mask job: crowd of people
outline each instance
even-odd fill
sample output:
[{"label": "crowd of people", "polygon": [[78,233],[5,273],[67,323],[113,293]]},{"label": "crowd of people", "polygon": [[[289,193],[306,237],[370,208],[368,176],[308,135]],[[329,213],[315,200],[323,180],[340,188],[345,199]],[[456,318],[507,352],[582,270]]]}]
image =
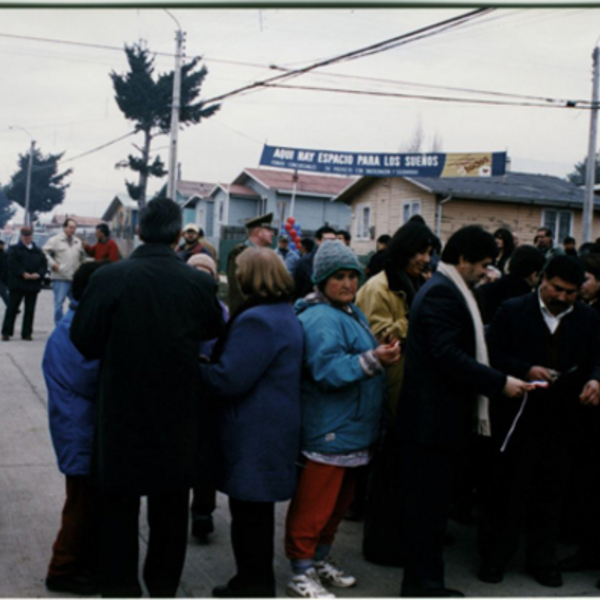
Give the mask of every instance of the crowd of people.
[{"label": "crowd of people", "polygon": [[[182,227],[180,208],[169,199],[156,199],[139,212],[140,246],[123,261],[106,226],[99,228],[95,247],[79,242],[73,219],[40,250],[31,241],[31,230],[23,227],[19,244],[8,251],[8,305],[1,335],[9,341],[20,302],[25,299],[22,339],[30,339],[39,281],[50,265],[53,274],[56,326],[45,347],[43,370],[47,385],[51,437],[67,487],[61,526],[54,545],[45,584],[52,591],[120,597],[142,596],[138,570],[138,522],[141,497],[146,497],[150,532],[142,579],[151,597],[175,597],[185,559],[190,517],[192,536],[205,543],[211,538],[216,490],[228,495],[235,574],[213,590],[214,597],[275,597],[274,544],[282,544],[291,567],[286,594],[302,598],[335,597],[331,589],[356,586],[357,578],[335,561],[335,536],[343,517],[354,510],[364,519],[363,554],[368,562],[403,567],[402,597],[461,597],[463,592],[446,586],[443,555],[449,517],[477,520],[480,581],[499,585],[526,535],[526,570],[541,586],[562,586],[562,571],[600,569],[600,519],[594,503],[600,491],[597,463],[600,435],[600,246],[591,243],[573,252],[573,239],[556,248],[552,231],[540,227],[532,245],[523,244],[504,226],[491,234],[475,224],[455,231],[443,246],[421,217],[416,215],[390,236],[381,236],[366,270],[350,246],[350,235],[325,225],[301,241],[299,254],[282,235],[273,251],[272,213],[247,221],[247,239],[232,249],[227,260],[228,302],[220,300],[216,251],[194,224]],[[566,531],[579,545],[578,553],[558,563],[555,548]],[[274,503],[288,501],[284,539],[275,539]],[[70,310],[61,316],[67,297]]]}]

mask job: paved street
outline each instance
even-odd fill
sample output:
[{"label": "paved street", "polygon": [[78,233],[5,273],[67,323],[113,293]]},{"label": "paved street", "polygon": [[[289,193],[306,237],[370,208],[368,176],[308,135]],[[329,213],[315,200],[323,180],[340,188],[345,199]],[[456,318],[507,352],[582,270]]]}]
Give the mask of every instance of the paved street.
[{"label": "paved street", "polygon": [[[64,481],[57,469],[47,427],[45,387],[40,367],[45,341],[52,328],[52,292],[44,289],[40,294],[34,328],[34,342],[21,342],[19,333],[8,343],[0,344],[0,597],[54,597],[44,588],[44,578],[52,544],[59,525]],[[474,574],[477,563],[474,551],[475,532],[473,527],[463,527],[452,523],[450,531],[458,540],[447,552],[447,585],[464,590],[469,596],[596,596],[600,594],[594,585],[600,573],[566,574],[564,587],[557,589],[540,587],[522,572],[522,556],[517,559],[501,585],[486,585],[479,582]],[[219,509],[215,513],[216,531],[209,545],[200,547],[191,538],[179,593],[180,597],[208,597],[213,586],[225,582],[233,573],[233,562],[228,541],[228,514],[225,497],[219,496]],[[401,569],[374,566],[364,561],[360,553],[362,524],[344,521],[335,548],[338,561],[358,577],[359,584],[356,588],[337,592],[339,597],[386,597],[398,595],[401,578]],[[279,595],[285,596],[285,586],[289,572],[282,545],[285,504],[278,508],[276,569]],[[573,548],[561,547],[561,557],[569,553]],[[146,529],[141,527],[142,547],[146,538]]]}]

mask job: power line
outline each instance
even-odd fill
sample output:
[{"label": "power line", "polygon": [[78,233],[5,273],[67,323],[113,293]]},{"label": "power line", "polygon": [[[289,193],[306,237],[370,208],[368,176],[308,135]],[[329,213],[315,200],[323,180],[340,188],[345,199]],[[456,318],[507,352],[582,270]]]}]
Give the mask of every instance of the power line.
[{"label": "power line", "polygon": [[468,98],[456,98],[437,96],[429,96],[422,94],[406,94],[394,92],[381,92],[336,88],[332,88],[272,83],[263,83],[264,87],[299,90],[349,94],[414,99],[444,102],[450,102],[504,106],[540,107],[545,108],[572,108],[588,109],[593,108],[588,100],[586,106],[582,106],[579,102],[571,101],[567,101],[563,104],[546,104],[530,102],[508,102],[504,101]]},{"label": "power line", "polygon": [[136,131],[130,131],[130,132],[120,137],[106,143],[75,156],[64,160],[63,163],[70,162],[96,152],[125,139],[137,133]]},{"label": "power line", "polygon": [[254,82],[227,93],[205,100],[206,103],[216,102],[238,94],[247,92],[264,86],[268,83],[294,78],[321,67],[330,65],[339,62],[352,60],[390,49],[414,39],[421,39],[426,32],[432,35],[439,30],[445,30],[450,26],[457,26],[472,19],[488,13],[495,9],[489,8],[475,10],[453,18],[445,20],[381,42],[327,59],[263,80]]}]

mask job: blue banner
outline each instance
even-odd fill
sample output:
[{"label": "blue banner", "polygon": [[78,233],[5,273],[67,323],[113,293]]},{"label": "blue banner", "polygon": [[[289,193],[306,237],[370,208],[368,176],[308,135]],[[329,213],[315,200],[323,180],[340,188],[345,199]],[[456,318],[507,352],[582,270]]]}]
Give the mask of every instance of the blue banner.
[{"label": "blue banner", "polygon": [[260,161],[260,165],[303,171],[350,176],[393,177],[483,177],[504,175],[506,166],[506,152],[467,153],[362,153],[294,148],[264,145]]}]

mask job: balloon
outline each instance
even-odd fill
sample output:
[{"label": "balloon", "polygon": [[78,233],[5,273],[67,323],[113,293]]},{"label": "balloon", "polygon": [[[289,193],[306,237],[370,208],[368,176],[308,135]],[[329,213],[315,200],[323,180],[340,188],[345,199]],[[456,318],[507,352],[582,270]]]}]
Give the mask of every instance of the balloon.
[{"label": "balloon", "polygon": [[289,233],[291,233],[292,227],[289,223],[287,223],[284,225],[284,229]]},{"label": "balloon", "polygon": [[286,221],[292,225],[296,222],[296,220],[293,216],[289,216]]}]

